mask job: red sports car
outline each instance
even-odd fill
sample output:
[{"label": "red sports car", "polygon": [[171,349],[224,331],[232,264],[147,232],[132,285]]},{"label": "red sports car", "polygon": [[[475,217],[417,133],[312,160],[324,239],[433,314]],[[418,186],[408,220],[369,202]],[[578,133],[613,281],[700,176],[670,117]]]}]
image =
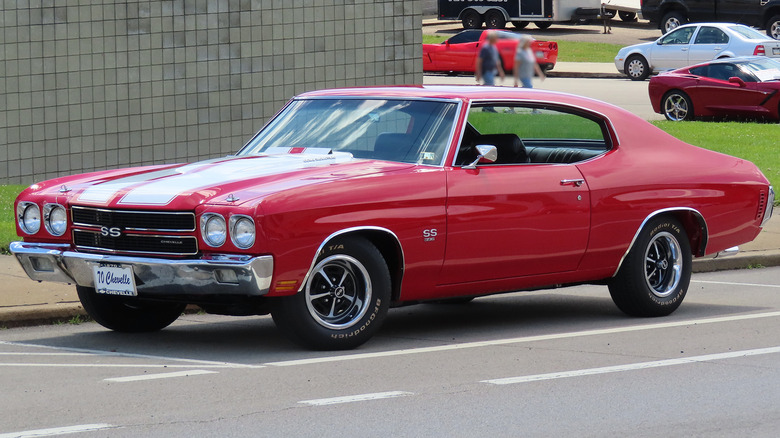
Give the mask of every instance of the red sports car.
[{"label": "red sports car", "polygon": [[[440,44],[423,44],[423,72],[474,72],[476,58],[480,50],[486,42],[488,31],[478,30],[466,30],[457,34]],[[503,69],[508,73],[513,71],[515,53],[520,35],[506,31],[495,31],[498,36],[497,47],[501,56]],[[552,70],[556,63],[558,54],[558,46],[556,42],[540,41],[534,41],[531,46],[537,58],[537,62],[543,70]]]},{"label": "red sports car", "polygon": [[696,117],[717,116],[742,116],[772,119],[776,120],[780,119],[780,62],[759,55],[758,57],[729,58],[707,62],[661,74],[650,79],[648,91],[654,111],[665,115],[666,119],[674,121],[692,120]]},{"label": "red sports car", "polygon": [[683,301],[689,286],[692,258],[717,253],[754,239],[773,212],[774,191],[762,173],[750,162],[685,144],[624,110],[602,102],[566,94],[520,88],[407,86],[323,90],[298,95],[235,155],[191,164],[167,164],[62,177],[29,186],[16,198],[17,232],[25,239],[9,246],[32,280],[74,283],[84,308],[99,324],[117,331],[159,331],[176,320],[188,302],[214,314],[245,315],[270,313],[278,326],[301,344],[318,349],[354,348],[369,339],[387,317],[389,307],[428,301],[457,300],[504,292],[589,283],[607,285],[617,307],[634,316],[660,316],[672,313]]}]

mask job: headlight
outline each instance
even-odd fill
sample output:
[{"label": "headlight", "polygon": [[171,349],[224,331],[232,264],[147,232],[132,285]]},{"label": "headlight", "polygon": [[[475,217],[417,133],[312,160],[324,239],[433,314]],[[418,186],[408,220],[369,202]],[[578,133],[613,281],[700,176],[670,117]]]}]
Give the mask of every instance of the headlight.
[{"label": "headlight", "polygon": [[67,213],[65,208],[59,204],[45,204],[43,210],[44,224],[47,231],[54,236],[60,236],[64,234],[67,228]]},{"label": "headlight", "polygon": [[234,215],[230,219],[230,232],[232,241],[237,248],[246,249],[253,245],[255,240],[255,229],[254,222],[250,216]]},{"label": "headlight", "polygon": [[221,215],[213,213],[206,213],[201,216],[201,230],[202,236],[206,244],[213,247],[217,247],[221,246],[225,243],[227,235],[227,228],[225,220]]},{"label": "headlight", "polygon": [[20,202],[17,206],[17,217],[20,228],[27,234],[36,234],[40,229],[41,221],[40,210],[37,204],[30,202]]}]

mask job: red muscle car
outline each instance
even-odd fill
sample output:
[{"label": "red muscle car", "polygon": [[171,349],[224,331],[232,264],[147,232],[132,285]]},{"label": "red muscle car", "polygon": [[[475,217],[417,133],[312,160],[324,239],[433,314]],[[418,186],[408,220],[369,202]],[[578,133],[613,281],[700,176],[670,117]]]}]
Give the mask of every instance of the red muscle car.
[{"label": "red muscle car", "polygon": [[655,112],[664,114],[667,119],[674,121],[691,120],[696,117],[719,116],[739,116],[771,119],[776,120],[780,119],[780,62],[766,57],[750,57],[721,59],[679,69],[651,78],[648,90],[652,106]]},{"label": "red muscle car", "polygon": [[[475,69],[475,61],[480,50],[486,42],[488,31],[478,30],[465,30],[453,36],[441,44],[423,44],[423,72],[462,72],[473,73]],[[497,47],[501,57],[503,69],[509,74],[513,71],[515,53],[520,35],[506,31],[495,31],[498,36]],[[531,46],[537,58],[537,62],[543,70],[552,70],[557,61],[558,47],[557,42],[539,41],[534,41]]]},{"label": "red muscle car", "polygon": [[568,94],[515,88],[406,86],[323,90],[298,95],[235,155],[191,164],[168,164],[61,177],[30,186],[16,198],[17,231],[24,239],[9,246],[31,279],[75,284],[84,309],[100,324],[116,331],[154,331],[173,323],[189,302],[218,315],[271,314],[277,325],[302,345],[320,349],[345,349],[361,345],[379,329],[390,307],[426,301],[459,300],[495,293],[588,283],[605,284],[618,308],[633,316],[670,315],[680,304],[688,291],[692,258],[721,252],[755,238],[773,211],[774,190],[753,163],[685,144],[628,112],[608,104]]}]

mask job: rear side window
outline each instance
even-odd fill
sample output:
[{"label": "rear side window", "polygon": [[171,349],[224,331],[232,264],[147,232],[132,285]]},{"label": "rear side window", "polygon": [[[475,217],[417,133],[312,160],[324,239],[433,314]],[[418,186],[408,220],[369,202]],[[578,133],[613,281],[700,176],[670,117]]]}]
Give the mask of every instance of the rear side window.
[{"label": "rear side window", "polygon": [[699,31],[693,44],[727,44],[729,40],[728,36],[724,32],[717,28],[708,26],[702,26]]},{"label": "rear side window", "polygon": [[[575,112],[556,108],[515,105],[481,105],[470,108],[466,130],[462,139],[456,164],[468,164],[476,158],[476,145],[492,145],[498,147],[500,164],[520,164],[573,163],[586,160],[602,154],[611,148],[608,131],[602,120]],[[503,156],[518,157],[502,159],[503,149],[511,150]],[[518,153],[519,146],[525,149],[525,154]]]}]

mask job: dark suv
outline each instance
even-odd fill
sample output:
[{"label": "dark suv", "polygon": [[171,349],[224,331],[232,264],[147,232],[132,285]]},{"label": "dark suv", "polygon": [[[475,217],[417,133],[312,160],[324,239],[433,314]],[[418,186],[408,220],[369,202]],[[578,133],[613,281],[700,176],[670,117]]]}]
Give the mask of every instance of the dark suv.
[{"label": "dark suv", "polygon": [[734,22],[765,29],[767,34],[776,39],[780,39],[780,0],[642,0],[641,7],[643,17],[654,23],[665,33],[684,23],[691,22]]}]

